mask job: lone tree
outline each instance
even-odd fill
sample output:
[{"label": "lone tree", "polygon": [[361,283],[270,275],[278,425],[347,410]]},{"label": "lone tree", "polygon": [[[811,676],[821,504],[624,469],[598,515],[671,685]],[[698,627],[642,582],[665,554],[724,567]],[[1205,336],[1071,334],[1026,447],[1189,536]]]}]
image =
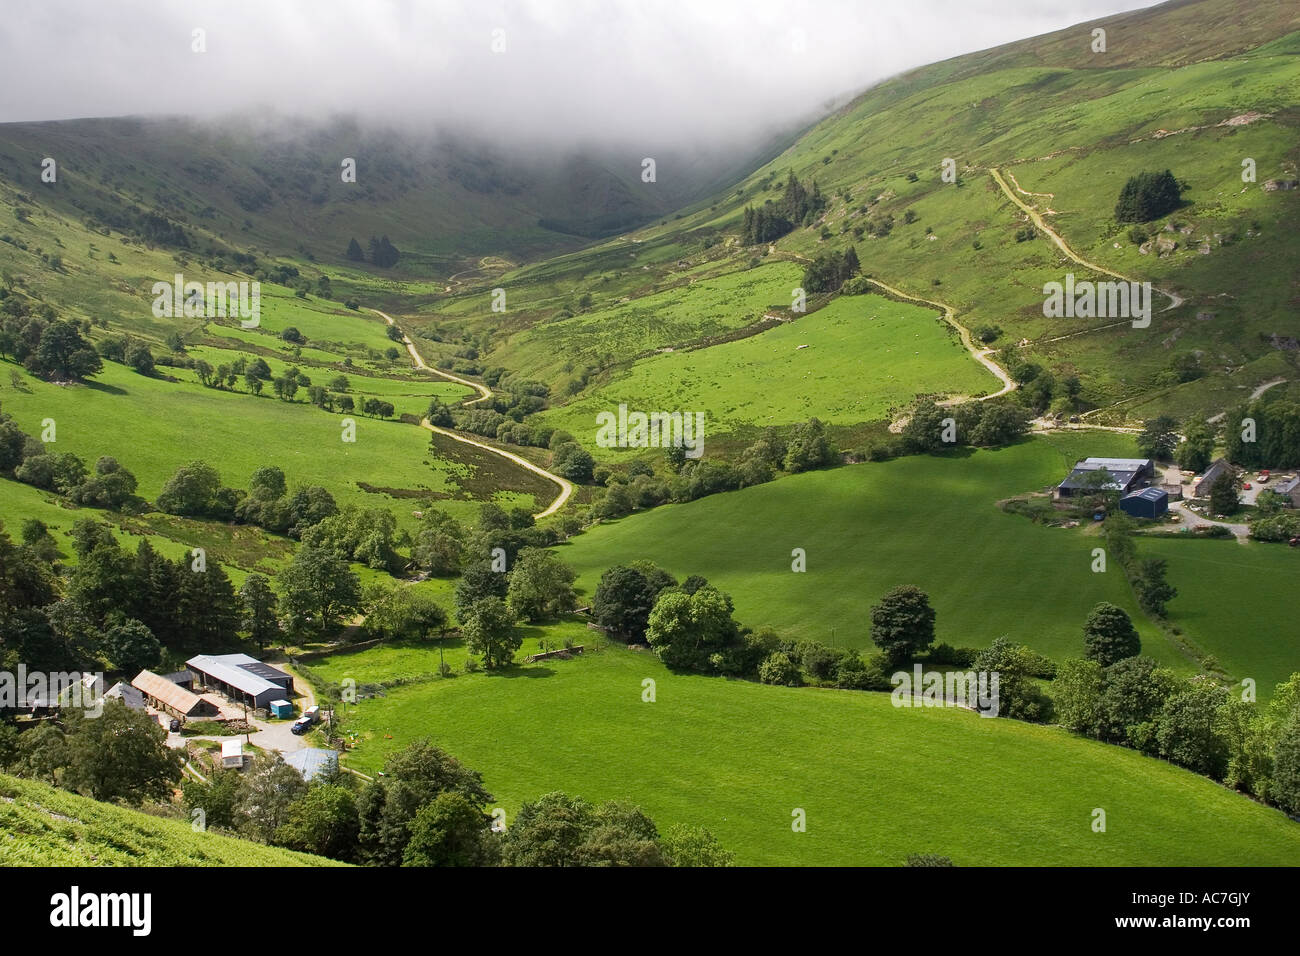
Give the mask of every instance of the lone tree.
[{"label": "lone tree", "polygon": [[1210,505],[1213,513],[1221,515],[1230,515],[1236,513],[1240,506],[1237,488],[1237,475],[1233,469],[1227,469],[1212,484],[1210,492]]},{"label": "lone tree", "polygon": [[1085,657],[1106,667],[1122,659],[1137,656],[1141,650],[1140,637],[1129,616],[1124,610],[1110,603],[1103,602],[1096,605],[1084,625]]},{"label": "lone tree", "polygon": [[1168,583],[1166,578],[1167,564],[1164,559],[1151,558],[1142,561],[1139,566],[1138,576],[1134,583],[1139,602],[1145,611],[1158,616],[1164,617],[1167,602],[1177,596],[1177,589]]},{"label": "lone tree", "polygon": [[261,574],[253,573],[248,575],[239,592],[242,607],[241,626],[258,645],[259,652],[278,637],[280,630],[277,618],[278,598],[270,587],[268,579]]},{"label": "lone tree", "polygon": [[906,585],[891,589],[871,611],[871,636],[874,643],[884,651],[891,665],[896,665],[925,651],[934,641],[935,612],[930,605],[927,593],[914,586]]},{"label": "lone tree", "polygon": [[1177,420],[1163,415],[1147,421],[1136,443],[1139,451],[1143,456],[1164,461],[1171,460],[1179,441]]},{"label": "lone tree", "polygon": [[491,671],[512,663],[514,654],[522,644],[522,636],[514,628],[515,616],[504,601],[496,597],[488,597],[474,603],[467,611],[461,627],[469,651],[482,655],[484,666]]},{"label": "lone tree", "polygon": [[645,633],[650,613],[656,602],[657,590],[639,570],[625,566],[616,566],[605,571],[598,584],[592,601],[591,612],[595,621],[626,640],[640,640]]}]

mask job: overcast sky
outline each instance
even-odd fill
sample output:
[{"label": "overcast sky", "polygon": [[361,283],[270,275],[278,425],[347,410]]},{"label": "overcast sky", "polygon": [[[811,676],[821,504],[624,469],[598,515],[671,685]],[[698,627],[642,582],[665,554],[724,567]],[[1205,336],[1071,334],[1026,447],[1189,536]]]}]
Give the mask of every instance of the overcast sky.
[{"label": "overcast sky", "polygon": [[[38,0],[6,3],[0,27],[0,121],[148,114],[222,115],[263,108],[310,117],[341,113],[425,123],[468,121],[487,132],[566,138],[651,139],[701,143],[783,126],[819,113],[829,99],[859,90],[901,70],[1110,14],[1152,5],[1152,0],[485,0]],[[206,53],[192,52],[194,29],[205,30]]]}]

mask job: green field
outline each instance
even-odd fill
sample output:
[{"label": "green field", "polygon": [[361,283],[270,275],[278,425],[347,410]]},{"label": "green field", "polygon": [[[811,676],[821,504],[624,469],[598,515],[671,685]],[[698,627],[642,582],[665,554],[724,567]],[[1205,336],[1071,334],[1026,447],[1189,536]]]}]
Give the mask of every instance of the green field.
[{"label": "green field", "polygon": [[[426,735],[479,772],[511,822],[521,802],[558,788],[590,800],[623,799],[641,805],[662,829],[677,822],[707,826],[746,865],[901,865],[911,852],[948,854],[957,865],[1290,865],[1300,853],[1300,830],[1284,816],[1168,763],[1070,735],[1061,729],[977,717],[963,710],[896,710],[887,694],[788,688],[669,673],[651,654],[612,647],[568,661],[546,661],[491,676],[479,674],[403,686],[358,703],[347,724],[365,740],[345,757],[349,765],[370,773],[381,768],[386,754]],[[1107,813],[1107,832],[1091,832],[1092,812],[1099,807]],[[366,667],[364,652],[336,661],[359,672]],[[791,832],[792,811],[806,811],[807,832]],[[642,702],[644,679],[655,680],[655,703]]]},{"label": "green field", "polygon": [[920,393],[978,394],[994,390],[1001,384],[966,352],[952,330],[930,309],[896,302],[874,295],[838,298],[822,309],[754,336],[700,350],[666,353],[643,360],[576,402],[546,414],[547,423],[577,436],[594,434],[596,414],[626,403],[631,410],[705,411],[707,428],[725,430],[737,424],[781,425],[816,417],[829,424],[846,424],[882,418]]},{"label": "green field", "polygon": [[[283,469],[290,485],[318,484],[328,488],[340,503],[371,507],[390,507],[390,498],[362,491],[357,483],[426,493],[431,497],[451,499],[444,504],[459,517],[468,517],[476,508],[459,485],[472,480],[475,467],[464,459],[431,455],[429,433],[417,426],[356,416],[356,442],[342,442],[342,414],[330,414],[301,402],[285,403],[265,393],[261,397],[145,377],[110,361],[89,385],[62,387],[26,375],[23,390],[5,388],[2,407],[30,434],[39,434],[43,418],[54,418],[58,430],[54,450],[74,452],[91,464],[101,455],[113,455],[138,477],[140,495],[152,500],[178,466],[198,458],[216,466],[226,484],[244,488],[255,469],[271,463]],[[498,477],[498,490],[511,491],[511,475],[526,483],[529,479],[518,469]],[[403,523],[410,523],[410,508],[394,507]],[[456,445],[447,443],[442,456],[458,455]],[[357,387],[376,380],[355,377]]]},{"label": "green field", "polygon": [[[650,558],[680,578],[699,573],[734,597],[737,620],[756,628],[771,627],[785,637],[814,639],[843,646],[869,648],[869,609],[891,587],[912,583],[927,591],[937,612],[936,640],[958,646],[983,647],[1002,634],[1055,658],[1082,655],[1082,625],[1093,605],[1104,600],[1125,607],[1139,624],[1147,653],[1180,669],[1190,665],[1141,614],[1119,568],[1093,574],[1091,550],[1101,542],[1086,529],[1050,529],[998,510],[996,501],[1059,482],[1078,456],[1132,451],[1128,438],[1105,433],[1078,433],[1035,439],[998,451],[979,451],[963,457],[914,457],[805,474],[687,504],[667,506],[593,528],[558,550],[579,573],[579,584],[590,595],[605,568],[639,558]],[[793,548],[806,550],[807,572],[791,572]]]},{"label": "green field", "polygon": [[231,867],[338,866],[336,861],[217,834],[194,832],[188,820],[163,818],[86,798],[38,782],[0,775],[0,866],[144,866],[167,867],[212,866]]},{"label": "green field", "polygon": [[1189,638],[1217,658],[1225,671],[1235,678],[1254,678],[1260,700],[1270,699],[1275,686],[1300,670],[1300,628],[1297,624],[1293,596],[1296,581],[1300,578],[1300,553],[1279,543],[1252,542],[1244,546],[1230,540],[1152,540],[1141,541],[1139,552],[1142,557],[1153,556],[1167,559],[1170,580],[1179,588],[1179,594],[1169,605],[1169,623],[1184,630]]},{"label": "green field", "polygon": [[802,268],[792,263],[774,263],[756,269],[737,271],[711,279],[689,282],[678,279],[671,288],[564,319],[543,322],[514,337],[490,355],[490,364],[502,364],[527,376],[554,383],[565,380],[565,374],[588,363],[603,365],[624,361],[661,348],[679,347],[708,337],[728,333],[758,322],[769,309],[788,309],[792,302],[792,290],[801,284]]}]

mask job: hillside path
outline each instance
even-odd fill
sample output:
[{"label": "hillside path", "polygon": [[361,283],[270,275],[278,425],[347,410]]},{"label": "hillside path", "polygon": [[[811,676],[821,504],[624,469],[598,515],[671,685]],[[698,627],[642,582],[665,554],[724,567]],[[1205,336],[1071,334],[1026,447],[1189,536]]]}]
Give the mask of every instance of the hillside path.
[{"label": "hillside path", "polygon": [[[999,168],[990,166],[988,171],[1006,196],[1017,206],[1029,216],[1034,225],[1048,235],[1054,243],[1069,259],[1090,270],[1127,282],[1135,281],[1130,278],[1084,259],[1073,251],[1063,238],[1044,221],[1043,217],[1036,208],[1026,203],[1018,197],[1003,177]],[[1161,290],[1157,290],[1172,301],[1163,312],[1183,305],[1184,299],[1174,293]]]},{"label": "hillside path", "polygon": [[[421,426],[429,431],[440,434],[462,443],[474,446],[507,459],[523,468],[556,484],[560,489],[560,494],[546,509],[534,515],[535,519],[545,518],[557,512],[567,501],[573,492],[573,485],[565,479],[546,470],[516,454],[467,437],[455,431],[434,425],[426,419],[421,419]],[[474,389],[480,393],[478,397],[461,403],[466,407],[491,398],[493,393],[487,386],[475,383],[427,365],[409,336],[403,333],[402,340],[408,351],[416,368],[427,371],[444,378]],[[392,326],[396,326],[395,319],[378,309],[370,309]]]},{"label": "hillside path", "polygon": [[[955,311],[951,306],[911,295],[901,291],[873,278],[868,278],[868,282],[898,297],[940,309],[946,322],[958,331],[961,342],[971,355],[1001,381],[1003,387],[997,392],[981,397],[977,401],[984,401],[1004,395],[1016,388],[1015,383],[1004,369],[991,359],[994,350],[989,348],[980,349],[975,345],[969,330],[955,319]],[[958,404],[961,399],[950,399],[940,405]]]},{"label": "hillside path", "polygon": [[[1004,395],[1017,387],[1005,369],[992,360],[991,356],[995,350],[988,348],[979,349],[975,344],[969,330],[955,318],[956,312],[951,306],[909,294],[888,285],[874,278],[866,278],[870,283],[901,299],[923,304],[940,310],[945,321],[958,331],[960,340],[963,345],[976,361],[983,365],[1001,382],[1003,387],[998,391],[975,400],[984,401]],[[937,404],[944,406],[951,406],[972,400],[968,397],[956,397]],[[777,255],[782,255],[804,262],[812,261],[806,257],[789,251],[778,251]]]}]

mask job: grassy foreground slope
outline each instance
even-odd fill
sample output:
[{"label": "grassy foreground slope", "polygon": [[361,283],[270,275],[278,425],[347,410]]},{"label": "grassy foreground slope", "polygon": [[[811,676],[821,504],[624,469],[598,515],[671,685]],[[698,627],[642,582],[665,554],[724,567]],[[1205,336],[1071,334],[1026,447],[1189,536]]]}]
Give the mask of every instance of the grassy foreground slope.
[{"label": "grassy foreground slope", "polygon": [[193,831],[188,821],[154,817],[146,813],[103,803],[36,782],[0,774],[0,866],[222,866],[227,867],[342,866],[333,860],[272,847],[232,837]]},{"label": "grassy foreground slope", "polygon": [[[662,829],[677,822],[705,825],[746,865],[900,865],[913,851],[946,853],[959,865],[1288,865],[1300,855],[1300,825],[1194,774],[1126,750],[1072,736],[1063,730],[977,716],[964,710],[898,710],[886,694],[787,688],[670,673],[650,654],[613,647],[575,659],[523,666],[501,676],[469,675],[390,689],[385,697],[360,701],[348,724],[367,739],[345,759],[358,770],[377,771],[387,754],[426,734],[479,772],[512,823],[520,803],[557,788],[592,800],[623,799],[642,805]],[[798,807],[807,813],[807,832],[791,832],[792,812]],[[1090,829],[1095,807],[1106,810],[1106,833]],[[655,702],[643,702],[643,680],[655,680]],[[436,668],[437,650],[429,649],[429,670]]]}]

